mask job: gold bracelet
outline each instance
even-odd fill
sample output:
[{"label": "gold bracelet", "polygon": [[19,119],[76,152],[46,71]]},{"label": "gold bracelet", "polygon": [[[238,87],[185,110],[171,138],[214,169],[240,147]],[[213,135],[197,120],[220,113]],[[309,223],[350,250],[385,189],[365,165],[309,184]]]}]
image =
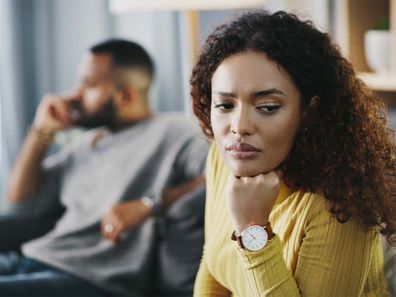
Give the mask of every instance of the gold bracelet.
[{"label": "gold bracelet", "polygon": [[36,136],[36,140],[41,144],[46,145],[50,145],[53,141],[55,136],[55,132],[49,131],[44,128],[37,127],[33,125],[30,126],[29,132],[34,134]]}]

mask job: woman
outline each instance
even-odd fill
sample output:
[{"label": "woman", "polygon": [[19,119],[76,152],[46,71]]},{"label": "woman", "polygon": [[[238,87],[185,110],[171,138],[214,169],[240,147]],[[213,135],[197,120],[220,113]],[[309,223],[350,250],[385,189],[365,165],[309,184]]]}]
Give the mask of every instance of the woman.
[{"label": "woman", "polygon": [[197,276],[194,296],[237,296],[241,297],[276,296],[388,296],[384,275],[380,231],[393,245],[396,227],[395,172],[395,145],[391,132],[386,129],[385,105],[357,77],[351,65],[340,53],[327,34],[317,31],[311,23],[298,20],[296,16],[283,12],[272,14],[262,11],[245,14],[232,22],[218,27],[208,38],[192,75],[193,108],[207,137],[214,140],[207,164],[206,236],[203,259]]}]

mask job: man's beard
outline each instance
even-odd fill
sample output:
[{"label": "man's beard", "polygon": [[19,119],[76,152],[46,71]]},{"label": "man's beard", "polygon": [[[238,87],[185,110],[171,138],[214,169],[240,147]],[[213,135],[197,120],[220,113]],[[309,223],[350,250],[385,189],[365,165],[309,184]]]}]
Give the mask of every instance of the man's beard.
[{"label": "man's beard", "polygon": [[77,126],[90,129],[100,127],[102,126],[113,127],[117,121],[117,114],[115,105],[112,97],[110,97],[106,103],[98,110],[92,114],[86,114],[82,108],[78,111],[80,114],[74,123]]}]

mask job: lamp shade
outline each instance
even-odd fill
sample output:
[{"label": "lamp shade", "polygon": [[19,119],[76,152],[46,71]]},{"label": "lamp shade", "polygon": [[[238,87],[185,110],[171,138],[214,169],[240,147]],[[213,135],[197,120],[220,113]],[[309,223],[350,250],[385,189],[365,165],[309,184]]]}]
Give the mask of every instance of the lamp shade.
[{"label": "lamp shade", "polygon": [[264,0],[110,0],[110,8],[111,12],[116,14],[134,11],[176,10],[206,10],[227,9],[250,8],[258,8],[262,7]]}]

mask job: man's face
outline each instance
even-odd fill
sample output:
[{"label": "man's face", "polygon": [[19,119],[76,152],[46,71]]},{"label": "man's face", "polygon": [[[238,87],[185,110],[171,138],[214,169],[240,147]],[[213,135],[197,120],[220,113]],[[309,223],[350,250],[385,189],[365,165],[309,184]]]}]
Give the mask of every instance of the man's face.
[{"label": "man's face", "polygon": [[112,69],[112,58],[110,54],[95,54],[89,53],[83,58],[79,68],[80,85],[79,88],[80,97],[71,104],[72,111],[77,113],[75,125],[90,128],[106,125],[112,125],[117,119],[117,114],[114,97],[116,92],[116,87],[111,77]]}]

